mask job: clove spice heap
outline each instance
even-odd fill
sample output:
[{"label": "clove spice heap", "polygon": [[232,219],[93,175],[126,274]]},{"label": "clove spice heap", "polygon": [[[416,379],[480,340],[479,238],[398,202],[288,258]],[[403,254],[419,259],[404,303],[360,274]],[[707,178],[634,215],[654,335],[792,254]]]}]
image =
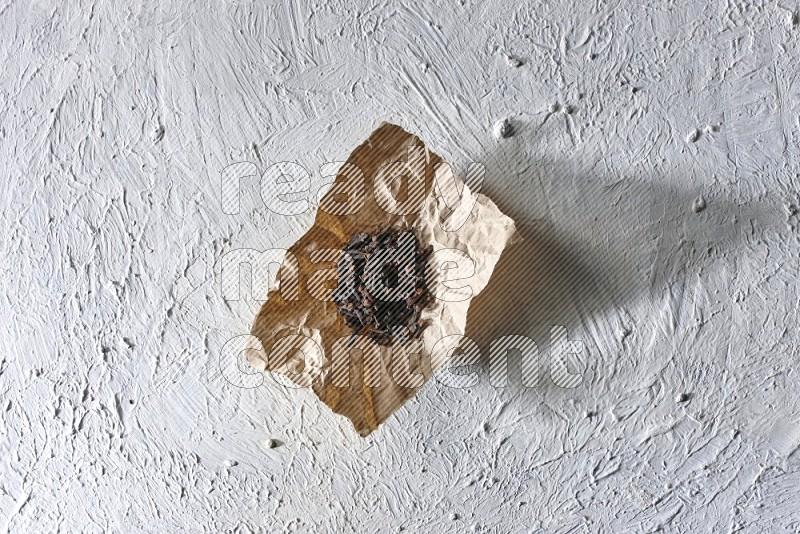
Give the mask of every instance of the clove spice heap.
[{"label": "clove spice heap", "polygon": [[395,342],[418,337],[424,326],[420,320],[421,313],[430,300],[427,276],[428,270],[428,260],[433,250],[432,244],[422,249],[415,235],[409,231],[401,232],[391,229],[371,235],[367,233],[356,233],[344,247],[342,256],[337,265],[338,281],[333,298],[347,326],[351,328],[354,335],[365,335],[380,345],[390,345]]}]

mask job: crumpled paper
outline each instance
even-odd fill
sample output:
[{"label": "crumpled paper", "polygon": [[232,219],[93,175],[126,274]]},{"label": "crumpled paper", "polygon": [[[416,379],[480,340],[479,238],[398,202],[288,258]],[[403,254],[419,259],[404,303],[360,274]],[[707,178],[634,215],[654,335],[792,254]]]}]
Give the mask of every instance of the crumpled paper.
[{"label": "crumpled paper", "polygon": [[[502,213],[486,195],[473,193],[442,159],[425,146],[420,139],[396,125],[383,123],[351,155],[339,170],[335,182],[321,200],[314,224],[288,251],[266,300],[255,319],[251,330],[262,346],[249,348],[244,354],[252,366],[290,380],[287,384],[309,388],[335,412],[349,418],[359,434],[366,437],[419,390],[438,371],[447,365],[455,347],[453,341],[464,335],[470,302],[486,285],[503,250],[516,236],[514,221]],[[342,248],[356,232],[374,233],[389,228],[412,231],[424,247],[433,244],[431,291],[435,297],[420,316],[427,325],[419,338],[382,347],[364,337],[353,338],[331,297],[337,281],[336,265]]]}]

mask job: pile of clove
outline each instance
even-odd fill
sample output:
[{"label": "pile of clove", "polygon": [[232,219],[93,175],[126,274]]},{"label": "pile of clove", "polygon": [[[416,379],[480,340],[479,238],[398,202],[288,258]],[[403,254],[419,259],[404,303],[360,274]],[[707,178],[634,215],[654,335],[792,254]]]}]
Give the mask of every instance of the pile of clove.
[{"label": "pile of clove", "polygon": [[386,346],[419,336],[424,326],[420,320],[421,313],[430,300],[431,295],[428,286],[428,260],[433,251],[433,245],[422,248],[413,233],[396,231],[391,229],[371,235],[367,233],[356,233],[344,247],[342,256],[337,265],[338,281],[333,298],[347,326],[351,328],[353,336],[365,335],[378,344]]}]

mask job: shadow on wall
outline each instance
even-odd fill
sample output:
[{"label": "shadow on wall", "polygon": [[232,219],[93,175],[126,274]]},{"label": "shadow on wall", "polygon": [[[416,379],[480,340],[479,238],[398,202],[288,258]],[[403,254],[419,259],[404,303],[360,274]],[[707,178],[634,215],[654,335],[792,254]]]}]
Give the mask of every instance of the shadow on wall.
[{"label": "shadow on wall", "polygon": [[[666,308],[666,332],[674,331],[681,304],[691,296],[683,296],[686,279],[693,273],[703,275],[715,270],[717,261],[742,250],[745,241],[759,234],[759,227],[774,227],[786,221],[778,202],[735,203],[725,196],[726,184],[682,190],[670,184],[690,182],[679,176],[649,176],[641,178],[616,178],[593,171],[578,171],[570,161],[541,161],[533,164],[507,154],[485,157],[486,175],[482,192],[490,196],[502,211],[514,218],[522,240],[506,249],[487,288],[472,301],[466,334],[482,348],[481,376],[487,376],[490,341],[512,334],[521,334],[535,340],[540,352],[540,393],[561,389],[545,378],[548,371],[545,355],[549,348],[552,326],[564,326],[569,336],[580,330],[585,349],[583,363],[611,358],[604,353],[635,330],[639,318],[629,315],[640,299],[656,300]],[[513,353],[509,358],[509,386],[520,387],[519,376]],[[496,185],[512,182],[516,176],[516,184],[503,191]]]}]

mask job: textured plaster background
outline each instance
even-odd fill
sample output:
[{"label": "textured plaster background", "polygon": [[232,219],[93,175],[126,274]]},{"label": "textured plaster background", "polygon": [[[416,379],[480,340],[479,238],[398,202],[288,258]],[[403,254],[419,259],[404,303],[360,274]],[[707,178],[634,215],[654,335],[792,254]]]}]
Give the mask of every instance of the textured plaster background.
[{"label": "textured plaster background", "polygon": [[[633,2],[304,2],[57,2],[6,0],[0,6],[0,258],[0,529],[15,532],[379,532],[798,532],[800,528],[800,378],[797,371],[800,86],[798,6],[794,2],[648,1]],[[546,355],[552,326],[560,325],[583,344],[580,387],[491,386],[482,367],[479,384],[464,392],[433,382],[366,440],[308,393],[267,383],[253,389],[233,388],[220,374],[223,343],[248,330],[260,303],[251,296],[227,302],[220,293],[219,260],[232,249],[287,247],[310,226],[314,213],[284,218],[265,209],[256,178],[243,181],[241,211],[231,216],[220,208],[220,172],[229,164],[249,160],[262,171],[276,161],[297,161],[312,172],[314,189],[321,185],[320,164],[341,160],[384,119],[401,124],[458,166],[479,160],[488,168],[484,191],[517,220],[524,239],[504,260],[489,291],[503,306],[478,301],[470,331],[484,350],[497,335],[528,334]],[[495,140],[491,126],[507,116],[516,132],[510,139]]]}]

